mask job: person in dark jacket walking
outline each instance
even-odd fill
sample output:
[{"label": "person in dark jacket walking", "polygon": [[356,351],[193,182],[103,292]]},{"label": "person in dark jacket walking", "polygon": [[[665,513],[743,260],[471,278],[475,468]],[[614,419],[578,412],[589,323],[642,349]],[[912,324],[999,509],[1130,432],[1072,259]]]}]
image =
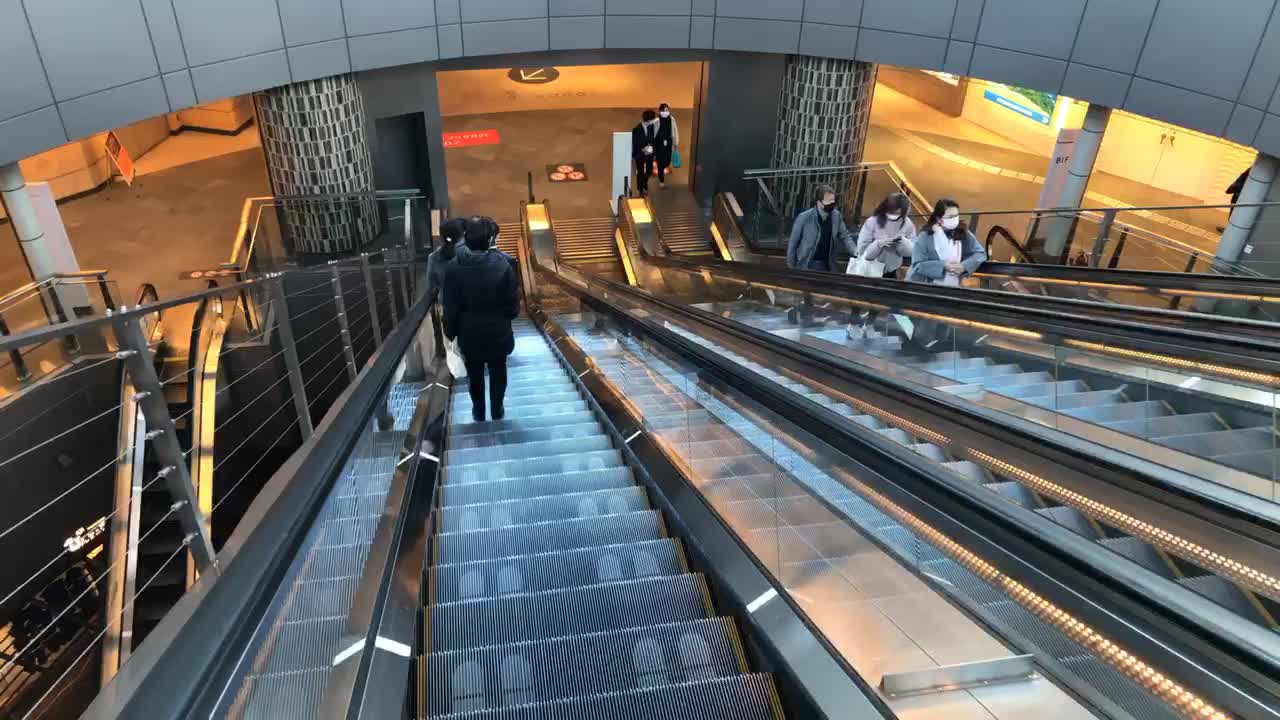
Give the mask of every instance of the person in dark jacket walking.
[{"label": "person in dark jacket walking", "polygon": [[659,136],[660,126],[656,113],[650,109],[646,109],[642,115],[642,122],[635,127],[632,132],[632,155],[636,165],[637,173],[636,187],[642,197],[647,195],[649,179],[652,174],[660,142]]},{"label": "person in dark jacket walking", "polygon": [[449,339],[458,341],[466,365],[474,420],[478,422],[485,420],[485,371],[489,374],[489,398],[490,417],[495,420],[503,419],[507,373],[506,360],[515,348],[512,321],[519,315],[519,288],[515,272],[507,256],[492,246],[499,227],[490,217],[479,217],[468,222],[466,233],[467,254],[458,256],[446,271],[443,286],[444,310],[444,333]]},{"label": "person in dark jacket walking", "polygon": [[838,209],[834,188],[823,184],[814,190],[814,206],[798,214],[793,225],[786,256],[787,267],[792,269],[837,272],[836,259],[838,249],[842,246],[850,256],[857,257],[857,244],[855,238],[848,230]]},{"label": "person in dark jacket walking", "polygon": [[467,222],[464,218],[450,218],[440,225],[442,245],[427,256],[427,279],[425,293],[432,303],[439,299],[447,269],[458,255],[468,253],[465,241]]}]

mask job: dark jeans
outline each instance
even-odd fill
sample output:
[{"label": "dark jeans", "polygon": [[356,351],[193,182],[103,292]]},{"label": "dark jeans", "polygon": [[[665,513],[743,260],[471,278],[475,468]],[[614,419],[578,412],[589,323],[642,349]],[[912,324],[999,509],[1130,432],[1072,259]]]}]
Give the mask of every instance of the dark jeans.
[{"label": "dark jeans", "polygon": [[489,374],[489,399],[493,419],[502,419],[504,412],[504,400],[507,383],[507,359],[505,355],[497,357],[475,357],[464,355],[469,383],[469,393],[472,400],[473,418],[481,422],[484,418],[486,405],[485,390],[485,369]]},{"label": "dark jeans", "polygon": [[809,264],[807,270],[827,272],[831,271],[831,266],[828,260],[824,258],[815,257]]}]

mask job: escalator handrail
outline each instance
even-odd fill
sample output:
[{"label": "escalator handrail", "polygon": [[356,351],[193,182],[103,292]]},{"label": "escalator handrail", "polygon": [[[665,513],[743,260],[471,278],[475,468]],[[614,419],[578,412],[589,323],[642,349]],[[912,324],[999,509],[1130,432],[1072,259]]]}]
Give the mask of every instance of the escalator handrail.
[{"label": "escalator handrail", "polygon": [[[998,236],[1003,237],[1017,252],[1022,259],[1023,263],[1029,264],[1033,263],[1033,260],[1023,245],[1005,227],[998,225],[994,225],[988,233],[986,238],[985,247],[989,256],[994,237]],[[1063,267],[1059,265],[1053,265],[1049,267]]]},{"label": "escalator handrail", "polygon": [[1243,295],[1275,297],[1280,301],[1280,279],[1210,273],[1186,273],[1170,271],[1115,269],[1085,266],[1055,265],[1016,262],[1008,263],[989,261],[979,271],[1018,277],[1045,277],[1049,278],[1124,285],[1138,285],[1149,291],[1161,289],[1230,293]]},{"label": "escalator handrail", "polygon": [[[1038,548],[1038,552],[1069,558],[1066,562],[1101,587],[1120,588],[1121,596],[1136,599],[1155,610],[1174,636],[1194,641],[1201,649],[1219,651],[1227,647],[1238,668],[1257,670],[1265,666],[1272,672],[1265,677],[1280,678],[1280,637],[1273,637],[1211,601],[1182,588],[1169,588],[1166,581],[1151,583],[1131,577],[1133,563],[1061,527],[1047,527],[1038,516],[1034,523],[1021,515],[1028,510],[980,494],[965,481],[949,477],[904,450],[896,455],[898,463],[905,459],[932,484],[969,509],[962,517],[980,516]],[[781,348],[782,339],[755,335],[750,330],[708,313],[663,300],[604,278],[594,277],[589,281],[615,294],[654,305],[697,326],[710,327],[766,349],[777,358],[777,366],[796,366],[784,358],[803,359],[805,348]],[[654,318],[641,319],[619,312],[654,335],[734,381],[737,387],[752,388],[751,396],[762,402],[778,394],[726,360],[668,331]],[[855,423],[804,398],[785,398],[782,402],[799,403],[810,427],[822,427],[825,441],[866,448]],[[821,370],[834,365],[829,357],[809,358],[811,377],[834,376],[850,371],[837,365],[836,370]],[[613,306],[593,288],[584,290],[566,282],[567,287],[599,305]],[[1161,644],[1173,660],[1186,661],[1184,655]],[[907,387],[901,391],[921,395],[917,390]],[[873,452],[896,454],[871,446]]]},{"label": "escalator handrail", "polygon": [[305,534],[337,478],[377,403],[384,397],[399,363],[432,305],[424,296],[414,305],[365,366],[355,382],[341,394],[314,433],[266,483],[218,555],[218,572],[206,574],[165,616],[114,679],[81,717],[87,720],[106,720],[119,717],[188,717],[203,709],[206,717],[236,665],[242,649],[257,628],[257,620],[266,611]]},{"label": "escalator handrail", "polygon": [[990,324],[993,318],[1016,316],[1022,326],[1056,336],[1122,339],[1129,343],[1164,351],[1176,346],[1181,357],[1271,373],[1280,372],[1280,326],[1266,322],[1154,308],[1097,303],[1089,301],[981,289],[963,288],[785,269],[742,263],[728,263],[704,258],[646,257],[646,261],[656,266],[737,278],[750,283],[779,285],[799,291],[821,293],[957,317]]}]

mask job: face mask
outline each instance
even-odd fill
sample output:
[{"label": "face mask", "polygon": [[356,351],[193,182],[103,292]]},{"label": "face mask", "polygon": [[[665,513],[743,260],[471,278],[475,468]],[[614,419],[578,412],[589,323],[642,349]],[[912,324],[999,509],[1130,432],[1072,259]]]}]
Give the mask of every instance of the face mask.
[{"label": "face mask", "polygon": [[960,217],[953,217],[949,218],[945,218],[941,219],[940,223],[943,229],[948,231],[955,230],[959,225],[960,221]]},{"label": "face mask", "polygon": [[670,117],[670,112],[668,111],[662,111],[659,113],[661,118],[666,118]]},{"label": "face mask", "polygon": [[889,214],[885,217],[890,221],[896,222],[902,218],[902,214],[898,213],[896,214]]},{"label": "face mask", "polygon": [[821,206],[823,212],[829,214],[836,209],[837,204],[835,202],[831,202]]}]

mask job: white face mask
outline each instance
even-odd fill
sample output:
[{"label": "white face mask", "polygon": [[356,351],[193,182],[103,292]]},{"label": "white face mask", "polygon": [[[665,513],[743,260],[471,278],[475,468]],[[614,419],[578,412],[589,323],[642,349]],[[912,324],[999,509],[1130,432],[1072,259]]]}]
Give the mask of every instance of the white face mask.
[{"label": "white face mask", "polygon": [[670,112],[668,111],[661,111],[659,114],[661,118],[666,118],[670,117]]},{"label": "white face mask", "polygon": [[957,215],[956,217],[944,218],[941,219],[940,224],[942,228],[949,231],[957,228],[960,222],[960,218]]},{"label": "white face mask", "polygon": [[893,222],[900,220],[903,216],[899,213],[895,214],[887,214],[887,220]]}]

